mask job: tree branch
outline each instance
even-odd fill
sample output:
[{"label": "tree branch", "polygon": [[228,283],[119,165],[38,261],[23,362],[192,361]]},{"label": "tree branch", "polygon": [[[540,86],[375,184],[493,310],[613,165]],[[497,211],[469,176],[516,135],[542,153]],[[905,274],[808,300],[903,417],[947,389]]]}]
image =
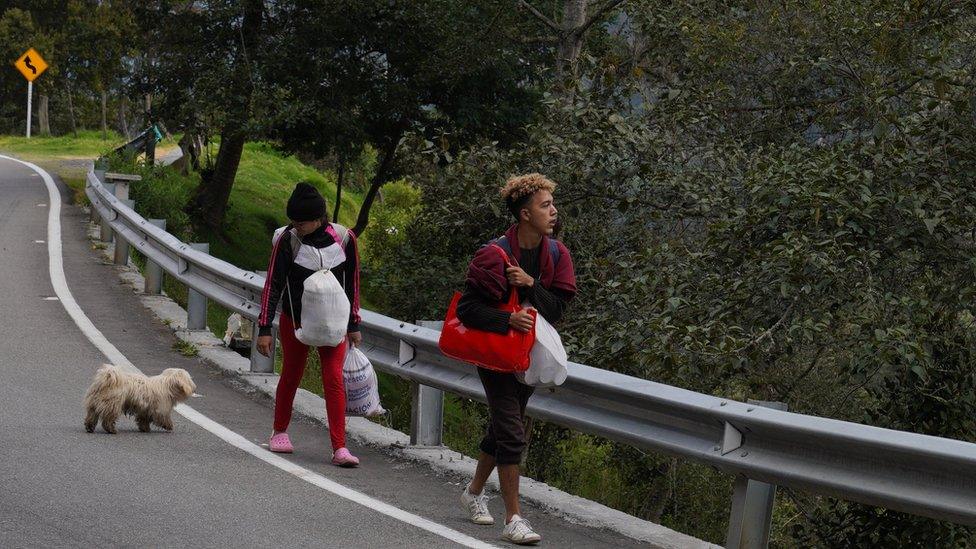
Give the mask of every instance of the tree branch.
[{"label": "tree branch", "polygon": [[814,358],[809,365],[800,376],[796,377],[785,391],[779,395],[778,400],[781,401],[786,401],[788,398],[803,379],[812,372],[817,365],[826,348],[826,345],[819,347],[817,352]]},{"label": "tree branch", "polygon": [[516,37],[506,33],[506,37],[514,42],[522,44],[553,44],[558,41],[556,37],[550,36],[521,37]]},{"label": "tree branch", "polygon": [[563,29],[552,20],[546,16],[525,0],[519,0],[519,6],[529,10],[535,17],[552,30],[555,34],[559,35],[563,34]]},{"label": "tree branch", "polygon": [[572,31],[581,36],[598,20],[602,17],[602,15],[628,0],[612,0],[598,9],[583,25]]},{"label": "tree branch", "polygon": [[715,357],[732,354],[738,354],[747,350],[759,344],[764,340],[770,337],[785,321],[792,311],[799,300],[799,296],[796,296],[777,321],[769,328],[762,333],[757,337],[751,340],[741,347],[730,351],[714,353],[703,351],[698,352],[698,354],[711,357]]}]

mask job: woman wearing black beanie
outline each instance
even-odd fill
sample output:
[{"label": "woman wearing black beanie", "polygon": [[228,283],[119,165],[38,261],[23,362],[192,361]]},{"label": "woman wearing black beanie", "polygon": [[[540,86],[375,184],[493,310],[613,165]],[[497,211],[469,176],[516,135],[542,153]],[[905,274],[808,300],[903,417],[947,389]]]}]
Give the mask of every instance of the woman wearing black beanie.
[{"label": "woman wearing black beanie", "polygon": [[[262,355],[270,356],[274,343],[271,330],[279,301],[283,304],[279,326],[279,336],[282,346],[283,366],[276,392],[273,431],[269,446],[272,452],[291,453],[294,448],[286,432],[291,418],[293,402],[306,365],[309,347],[296,339],[295,330],[301,321],[301,302],[305,279],[326,265],[344,288],[350,303],[350,315],[346,339],[335,347],[317,347],[322,369],[323,392],[325,397],[332,448],[332,464],[345,467],[358,467],[359,461],[345,446],[345,394],[342,371],[347,345],[361,345],[359,306],[359,261],[356,237],[352,231],[336,223],[329,223],[326,217],[327,207],[326,200],[313,185],[302,182],[297,184],[287,204],[286,213],[292,223],[275,231],[273,239],[274,244],[262,297],[257,348]],[[290,295],[280,300],[287,286]]]}]

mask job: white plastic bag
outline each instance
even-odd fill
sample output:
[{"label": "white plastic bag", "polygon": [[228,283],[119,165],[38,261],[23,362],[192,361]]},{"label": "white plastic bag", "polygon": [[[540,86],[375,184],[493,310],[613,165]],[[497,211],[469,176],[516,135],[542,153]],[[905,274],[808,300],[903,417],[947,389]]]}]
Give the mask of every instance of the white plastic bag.
[{"label": "white plastic bag", "polygon": [[356,347],[350,347],[347,351],[343,367],[343,376],[346,399],[346,416],[375,416],[384,414],[385,412],[380,403],[377,377],[373,368],[365,354]]},{"label": "white plastic bag", "polygon": [[[541,314],[537,314],[535,325],[535,342],[530,352],[530,365],[527,370],[516,374],[518,380],[524,384],[537,387],[551,387],[561,385],[566,379],[568,375],[567,368],[568,358],[558,332]],[[529,307],[530,303],[523,303],[523,307]]]},{"label": "white plastic bag", "polygon": [[318,347],[323,346],[334,347],[339,345],[347,333],[350,311],[350,303],[343,289],[332,272],[326,268],[314,273],[304,281],[301,314],[301,327],[295,331],[296,338],[304,344]]}]

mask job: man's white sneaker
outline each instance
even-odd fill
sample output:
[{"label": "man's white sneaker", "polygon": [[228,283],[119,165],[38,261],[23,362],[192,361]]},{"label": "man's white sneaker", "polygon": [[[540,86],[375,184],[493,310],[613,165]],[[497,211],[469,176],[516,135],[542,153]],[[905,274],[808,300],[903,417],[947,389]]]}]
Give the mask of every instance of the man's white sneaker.
[{"label": "man's white sneaker", "polygon": [[531,526],[527,520],[522,518],[518,515],[514,515],[511,520],[505,527],[503,531],[502,538],[513,543],[521,545],[526,545],[538,543],[542,539],[540,535],[533,531]]},{"label": "man's white sneaker", "polygon": [[461,495],[461,501],[465,509],[469,512],[471,521],[476,524],[483,525],[490,525],[494,524],[494,520],[488,510],[487,506],[488,496],[484,494],[484,489],[480,495],[474,495],[469,492],[469,487],[466,486]]}]

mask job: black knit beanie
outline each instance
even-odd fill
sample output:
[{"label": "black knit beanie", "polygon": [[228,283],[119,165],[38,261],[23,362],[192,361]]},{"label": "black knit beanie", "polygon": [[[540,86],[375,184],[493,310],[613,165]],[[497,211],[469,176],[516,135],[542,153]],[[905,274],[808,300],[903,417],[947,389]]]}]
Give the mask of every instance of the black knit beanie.
[{"label": "black knit beanie", "polygon": [[297,184],[293,192],[288,201],[286,212],[288,218],[293,221],[311,221],[323,218],[326,212],[326,202],[324,198],[314,186],[303,182]]}]

